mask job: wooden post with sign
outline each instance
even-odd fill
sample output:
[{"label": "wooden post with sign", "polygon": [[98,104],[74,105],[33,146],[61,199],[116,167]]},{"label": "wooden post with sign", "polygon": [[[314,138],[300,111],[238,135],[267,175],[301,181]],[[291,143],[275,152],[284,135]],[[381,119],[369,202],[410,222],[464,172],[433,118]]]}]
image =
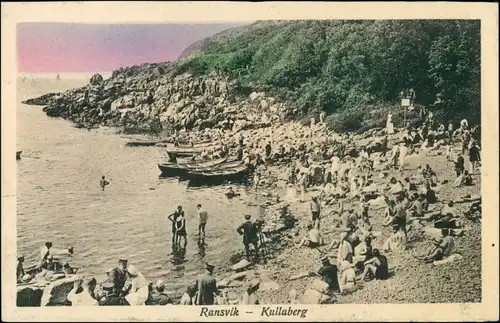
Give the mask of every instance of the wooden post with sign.
[{"label": "wooden post with sign", "polygon": [[409,98],[405,98],[401,100],[401,105],[403,106],[404,110],[404,119],[403,128],[406,127],[407,108],[410,106],[410,100]]}]

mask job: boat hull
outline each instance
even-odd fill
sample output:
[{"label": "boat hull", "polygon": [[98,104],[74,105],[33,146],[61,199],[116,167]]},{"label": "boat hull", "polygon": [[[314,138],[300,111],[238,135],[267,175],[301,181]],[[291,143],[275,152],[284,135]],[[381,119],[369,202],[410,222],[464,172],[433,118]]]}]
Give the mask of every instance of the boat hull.
[{"label": "boat hull", "polygon": [[243,166],[239,166],[232,169],[209,171],[192,171],[188,172],[185,176],[189,181],[188,186],[209,186],[218,185],[229,182],[234,183],[245,183],[249,172],[249,169]]}]

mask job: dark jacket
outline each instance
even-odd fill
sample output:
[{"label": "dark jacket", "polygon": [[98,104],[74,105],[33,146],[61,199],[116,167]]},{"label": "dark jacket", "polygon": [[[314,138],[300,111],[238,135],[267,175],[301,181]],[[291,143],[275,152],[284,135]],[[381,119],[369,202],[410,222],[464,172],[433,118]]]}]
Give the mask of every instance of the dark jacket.
[{"label": "dark jacket", "polygon": [[125,285],[127,279],[127,275],[125,271],[121,271],[120,269],[116,268],[115,268],[109,272],[109,281],[114,284],[113,290],[113,294],[116,295],[120,295],[122,292],[122,290]]}]

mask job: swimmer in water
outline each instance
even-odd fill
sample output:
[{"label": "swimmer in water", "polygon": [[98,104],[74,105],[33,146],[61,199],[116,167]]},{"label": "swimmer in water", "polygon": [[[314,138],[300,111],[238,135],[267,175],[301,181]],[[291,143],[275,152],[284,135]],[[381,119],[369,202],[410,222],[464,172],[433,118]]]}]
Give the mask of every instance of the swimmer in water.
[{"label": "swimmer in water", "polygon": [[100,181],[100,185],[103,192],[104,190],[106,185],[109,185],[109,182],[106,180],[104,175],[103,175]]}]

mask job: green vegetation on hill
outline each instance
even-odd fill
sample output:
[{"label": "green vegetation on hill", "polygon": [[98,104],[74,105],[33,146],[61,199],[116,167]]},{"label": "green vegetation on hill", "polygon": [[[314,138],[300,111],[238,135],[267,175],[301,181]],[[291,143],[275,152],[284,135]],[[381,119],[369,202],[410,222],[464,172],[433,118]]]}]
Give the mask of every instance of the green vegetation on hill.
[{"label": "green vegetation on hill", "polygon": [[480,22],[476,20],[455,20],[319,21],[292,21],[260,22],[249,26],[234,35],[206,43],[193,55],[181,62],[179,72],[190,72],[200,76],[216,71],[235,77],[241,86],[265,90],[295,103],[303,116],[324,111],[333,116],[329,118],[339,130],[356,130],[370,126],[382,126],[388,108],[395,112],[395,122],[401,113],[399,94],[401,90],[413,88],[416,93],[416,103],[430,108],[438,118],[444,120],[466,117],[473,122],[480,122]]}]

